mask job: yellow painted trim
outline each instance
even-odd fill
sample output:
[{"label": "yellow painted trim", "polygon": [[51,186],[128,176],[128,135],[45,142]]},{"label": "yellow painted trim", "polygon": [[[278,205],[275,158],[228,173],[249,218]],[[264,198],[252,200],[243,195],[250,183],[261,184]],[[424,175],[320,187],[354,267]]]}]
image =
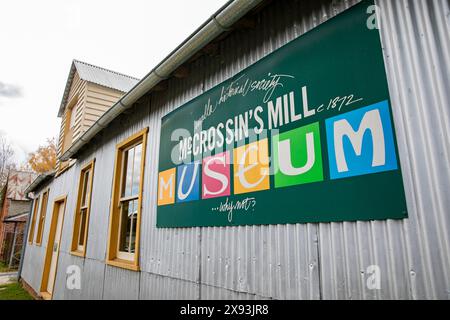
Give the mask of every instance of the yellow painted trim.
[{"label": "yellow painted trim", "polygon": [[58,197],[57,197],[52,201],[54,202],[61,202],[66,201],[67,197],[67,195],[62,195]]},{"label": "yellow painted trim", "polygon": [[147,138],[148,132],[148,128],[143,132],[142,151],[141,168],[140,179],[139,194],[138,207],[138,211],[136,231],[136,241],[137,245],[135,248],[135,266],[139,266],[140,241],[141,220],[142,206],[142,198],[144,182],[145,163],[146,159]]},{"label": "yellow painted trim", "polygon": [[126,261],[128,260],[115,259],[113,260],[107,260],[106,263],[108,265],[120,268],[127,269],[133,271],[140,271],[140,267],[132,262]]},{"label": "yellow painted trim", "polygon": [[85,250],[84,252],[78,251],[70,251],[70,254],[78,257],[85,258]]},{"label": "yellow painted trim", "polygon": [[[121,180],[117,178],[118,172],[120,166],[122,155],[118,147],[117,149],[116,147],[115,166],[114,164],[113,180],[111,200],[111,204],[109,220],[108,234],[107,245],[107,254],[106,258],[107,262],[113,259],[116,250],[115,245],[115,241],[111,241],[111,239],[114,235],[113,236],[112,230],[115,226],[114,217],[116,198],[116,192],[118,181],[116,180]],[[114,254],[111,253],[114,252]]]},{"label": "yellow painted trim", "polygon": [[[41,246],[42,242],[44,228],[45,224],[46,214],[48,206],[48,202],[50,193],[50,188],[47,188],[42,194],[42,199],[41,199],[39,219],[38,224],[35,242],[37,246]],[[46,194],[46,198],[44,197]],[[44,201],[45,198],[45,203]]]},{"label": "yellow painted trim", "polygon": [[[83,166],[80,171],[78,189],[76,208],[75,210],[72,234],[71,249],[71,254],[73,254],[81,257],[85,257],[86,253],[87,241],[87,235],[89,228],[89,224],[91,203],[93,182],[94,173],[95,165],[95,157],[93,160]],[[83,180],[84,174],[87,170],[91,170],[91,173],[89,177],[89,188],[88,203],[86,213],[86,222],[84,236],[84,244],[83,251],[78,250],[78,244],[79,240],[78,237],[80,225],[79,217],[79,213],[81,205],[81,200],[83,184]]]},{"label": "yellow painted trim", "polygon": [[[70,169],[70,168],[77,162],[73,160],[75,159],[71,159],[61,162],[60,160],[59,165],[59,167],[55,175],[55,178],[58,177]],[[61,167],[64,163],[64,167],[61,168]]]},{"label": "yellow painted trim", "polygon": [[30,228],[28,238],[28,242],[29,244],[33,244],[34,232],[35,231],[36,217],[38,213],[39,204],[40,200],[40,196],[39,196],[34,199],[33,216],[32,216]]},{"label": "yellow painted trim", "polygon": [[136,140],[140,140],[141,137],[148,134],[149,129],[147,126],[146,128],[140,131],[129,137],[120,143],[116,145],[116,148],[119,149],[124,149],[132,145],[138,141]]},{"label": "yellow painted trim", "polygon": [[[79,98],[79,93],[77,92],[70,100],[66,105],[65,108],[65,114],[66,112],[65,118],[63,140],[62,146],[61,151],[62,149],[62,154],[64,154],[64,152],[70,148],[74,141],[73,142],[74,131],[73,133],[71,126],[70,128],[70,124],[72,121],[72,117],[76,116],[73,111],[74,107],[77,105]],[[66,144],[66,137],[67,139],[69,133],[71,133],[70,142],[67,146]]]},{"label": "yellow painted trim", "polygon": [[84,255],[86,254],[87,242],[88,238],[89,224],[90,218],[91,202],[93,190],[93,181],[94,177],[95,163],[96,159],[94,158],[91,162],[90,167],[91,165],[91,174],[89,178],[91,180],[88,182],[90,186],[90,191],[88,201],[88,207],[86,211],[86,221],[84,237],[84,246],[83,251]]},{"label": "yellow painted trim", "polygon": [[[113,180],[109,226],[106,263],[110,265],[135,271],[139,271],[139,259],[140,237],[142,203],[142,199],[147,142],[147,137],[149,129],[148,127],[131,136],[120,143],[116,147],[116,151]],[[118,225],[120,190],[122,175],[122,167],[123,151],[127,148],[141,141],[142,141],[142,153],[139,191],[138,202],[138,209],[136,231],[136,244],[134,256],[134,261],[128,261],[117,259]]]},{"label": "yellow painted trim", "polygon": [[45,300],[51,300],[52,296],[47,292],[40,292],[40,294],[44,301]]},{"label": "yellow painted trim", "polygon": [[[40,292],[42,297],[47,300],[51,300],[53,295],[46,291],[48,282],[49,270],[52,259],[51,259],[53,247],[48,244],[51,240],[54,244],[54,240],[57,224],[57,215],[59,207],[56,206],[56,204],[61,203],[58,205],[64,205],[63,215],[61,223],[62,223],[62,229],[64,226],[64,222],[65,212],[67,201],[67,195],[62,196],[58,197],[53,200],[52,215],[51,224],[50,226],[44,262],[43,271],[41,279]],[[56,280],[58,265],[57,263],[59,258],[60,248],[58,248],[58,253],[56,257],[56,261],[55,276],[54,281]],[[59,243],[60,243],[63,232],[63,229],[60,236]],[[53,290],[54,288],[54,283],[53,284]]]}]

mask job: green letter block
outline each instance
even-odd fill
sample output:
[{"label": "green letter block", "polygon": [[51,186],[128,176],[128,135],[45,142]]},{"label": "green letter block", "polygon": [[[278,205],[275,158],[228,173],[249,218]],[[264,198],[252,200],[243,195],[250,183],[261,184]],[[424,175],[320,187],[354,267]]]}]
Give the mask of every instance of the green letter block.
[{"label": "green letter block", "polygon": [[274,136],[272,145],[273,149],[272,155],[274,163],[275,187],[278,188],[315,182],[323,181],[323,172],[322,157],[320,137],[319,123],[317,122],[310,125],[302,127]]}]

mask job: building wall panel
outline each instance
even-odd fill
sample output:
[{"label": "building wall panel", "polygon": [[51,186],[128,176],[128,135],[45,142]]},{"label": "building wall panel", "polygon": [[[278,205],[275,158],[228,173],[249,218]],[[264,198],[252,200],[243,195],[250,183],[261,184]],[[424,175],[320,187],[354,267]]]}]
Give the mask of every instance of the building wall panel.
[{"label": "building wall panel", "polygon": [[199,281],[200,249],[200,228],[156,229],[156,210],[158,173],[159,135],[162,116],[203,92],[202,73],[199,65],[193,65],[192,70],[192,80],[188,81],[184,79],[172,80],[169,85],[167,92],[156,94],[146,109],[152,108],[149,121],[150,131],[148,137],[147,153],[143,197],[141,252],[141,258],[142,270],[152,273],[189,281]]},{"label": "building wall panel", "polygon": [[[397,1],[379,0],[378,4],[381,11],[380,27],[393,110],[408,207],[409,219],[398,221],[345,223],[338,226],[326,224],[320,224],[322,296],[327,299],[437,299],[449,299],[449,276],[449,219],[448,215],[449,201],[446,195],[450,183],[449,156],[449,112],[447,107],[450,97],[449,88],[448,56],[445,52],[449,47],[449,1]],[[369,265],[379,265],[381,269],[382,290],[368,290],[366,284],[367,277],[364,273]],[[348,272],[349,266],[355,265],[355,256],[362,276],[356,277],[356,271]],[[348,237],[352,229],[357,237]]]},{"label": "building wall panel", "polygon": [[[99,261],[105,261],[109,221],[111,193],[115,152],[113,143],[99,146],[95,145],[84,153],[81,161],[87,162],[92,161],[95,157],[95,163],[93,179],[92,195],[89,220],[89,226],[87,239],[86,256],[87,258]],[[77,171],[79,176],[80,170]]]},{"label": "building wall panel", "polygon": [[197,300],[199,297],[199,284],[195,282],[187,281],[159,275],[152,274],[147,272],[141,272],[140,286],[139,299],[146,300]]},{"label": "building wall panel", "polygon": [[[189,78],[168,80],[166,91],[154,93],[112,122],[80,156],[79,162],[52,183],[49,201],[62,194],[69,194],[68,198],[60,264],[79,263],[68,255],[72,233],[73,211],[81,164],[96,158],[93,193],[88,239],[87,258],[83,264],[83,277],[89,283],[78,297],[113,299],[164,299],[168,298],[193,299],[421,299],[450,299],[450,201],[447,194],[450,189],[450,75],[448,67],[450,63],[450,10],[448,1],[376,0],[381,10],[380,30],[409,213],[409,218],[401,221],[386,221],[208,228],[156,229],[156,195],[161,117],[252,64],[276,49],[358,2],[353,1],[275,1],[262,11],[257,21],[257,28],[237,31],[221,42],[218,52],[199,58],[191,67]],[[105,266],[113,169],[116,144],[145,127],[149,127],[143,197],[140,257],[141,273]],[[50,214],[48,210],[44,232],[43,247],[28,246],[25,258],[23,278],[36,289],[40,286],[41,272],[32,264],[42,265],[47,240]],[[367,287],[368,267],[378,265],[381,273],[381,290],[371,290]],[[75,298],[76,294],[58,290],[57,297]],[[63,282],[66,275],[58,271],[58,279]]]},{"label": "building wall panel", "polygon": [[124,93],[114,89],[108,88],[98,85],[94,83],[87,82],[86,86],[85,95],[85,105],[82,122],[80,128],[82,132],[86,131],[89,127],[93,125],[98,118],[115,103],[124,95]]},{"label": "building wall panel", "polygon": [[[261,296],[251,294],[242,292],[238,292],[230,290],[225,289],[220,287],[216,287],[205,285],[201,285],[202,296],[205,296],[204,300],[269,300],[268,298]],[[223,313],[227,310],[222,310]]]},{"label": "building wall panel", "polygon": [[[71,255],[66,252],[60,252],[58,258],[58,263],[56,277],[53,294],[53,300],[81,300],[81,290],[74,288],[69,287],[68,283],[71,279],[67,278],[71,275],[72,269],[70,268],[78,267],[80,271],[80,275],[84,275],[84,260],[76,256]],[[81,282],[84,277],[81,277]]]},{"label": "building wall panel", "polygon": [[106,267],[103,261],[99,261],[94,259],[85,259],[84,262],[82,277],[80,298],[86,300],[99,300],[103,298],[104,292],[104,278]]},{"label": "building wall panel", "polygon": [[137,300],[139,297],[139,291],[140,285],[141,273],[137,272],[132,272],[128,270],[123,269],[109,266],[106,266],[105,275],[104,286],[103,299],[112,300]]},{"label": "building wall panel", "polygon": [[41,247],[30,245],[27,241],[27,246],[24,257],[23,256],[24,261],[23,266],[21,277],[33,288],[35,292],[39,292],[41,283],[45,252],[45,247]]}]

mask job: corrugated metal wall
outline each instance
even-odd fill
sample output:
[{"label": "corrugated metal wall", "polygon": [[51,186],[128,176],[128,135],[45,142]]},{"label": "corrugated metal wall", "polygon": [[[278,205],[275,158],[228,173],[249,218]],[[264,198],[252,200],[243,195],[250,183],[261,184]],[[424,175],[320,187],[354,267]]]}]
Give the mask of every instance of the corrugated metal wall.
[{"label": "corrugated metal wall", "polygon": [[394,276],[385,276],[384,285],[388,289],[383,297],[420,299],[425,298],[450,298],[450,201],[449,197],[450,183],[450,66],[449,62],[450,34],[450,2],[444,0],[424,1],[380,1],[381,11],[385,12],[381,30],[390,89],[398,138],[409,212],[409,219],[402,222],[372,223],[370,232],[372,236],[371,251],[375,260],[385,265],[385,270]]},{"label": "corrugated metal wall", "polygon": [[[381,10],[381,33],[408,205],[409,219],[397,221],[291,225],[253,226],[220,228],[156,229],[156,195],[160,123],[162,116],[238,72],[283,45],[359,1],[309,1],[276,1],[260,14],[257,29],[236,32],[221,44],[219,54],[203,57],[196,61],[188,80],[171,80],[167,91],[160,93],[113,122],[89,149],[84,151],[78,163],[51,185],[50,201],[61,194],[69,193],[54,299],[92,298],[117,299],[327,299],[393,299],[450,298],[450,127],[450,20],[450,6],[447,0],[416,1],[412,0],[377,0]],[[146,126],[150,126],[144,186],[141,245],[141,272],[137,273],[104,265],[106,248],[115,145]],[[69,255],[77,179],[81,165],[94,157],[96,161],[86,260]],[[38,291],[40,282],[44,249],[32,245],[26,249],[23,278]],[[66,267],[77,264],[82,270],[82,291],[65,289]],[[368,290],[366,269],[371,265],[379,265],[381,272],[381,290]],[[50,216],[48,212],[44,236],[47,240]]]}]

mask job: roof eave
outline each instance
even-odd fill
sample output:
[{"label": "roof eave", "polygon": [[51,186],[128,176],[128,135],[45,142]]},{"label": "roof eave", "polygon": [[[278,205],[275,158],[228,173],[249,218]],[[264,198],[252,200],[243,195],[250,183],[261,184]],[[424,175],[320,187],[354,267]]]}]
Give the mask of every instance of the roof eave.
[{"label": "roof eave", "polygon": [[76,70],[74,61],[72,61],[71,67],[69,73],[63,95],[61,100],[60,107],[58,113],[58,117],[62,117],[64,113],[64,110],[67,100],[70,90],[71,85],[73,80],[74,75]]},{"label": "roof eave", "polygon": [[65,152],[60,157],[60,161],[65,161],[71,158],[75,158],[80,149],[86,144],[121,113],[132,106],[136,101],[160,82],[166,79],[180,66],[188,60],[209,43],[223,33],[227,31],[240,19],[250,11],[265,0],[231,0],[223,6],[209,19],[204,23],[154,68],[125,95],[115,104],[110,108]]},{"label": "roof eave", "polygon": [[26,188],[24,192],[26,196],[35,190],[46,181],[50,179],[55,176],[56,172],[57,171],[52,171],[45,173],[41,174]]}]

